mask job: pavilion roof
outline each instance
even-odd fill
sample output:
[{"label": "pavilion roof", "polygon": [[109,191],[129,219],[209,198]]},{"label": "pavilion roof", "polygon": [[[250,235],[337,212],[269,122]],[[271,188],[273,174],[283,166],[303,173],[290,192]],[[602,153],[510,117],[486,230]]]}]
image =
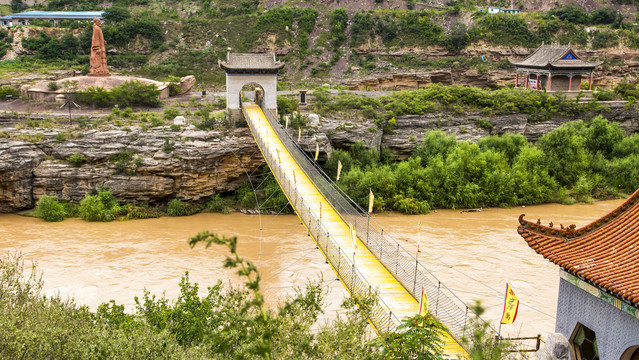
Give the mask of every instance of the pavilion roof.
[{"label": "pavilion roof", "polygon": [[535,68],[546,67],[563,68],[561,69],[574,68],[593,68],[603,63],[601,62],[590,62],[582,60],[573,50],[570,46],[560,45],[542,45],[530,55],[521,61],[508,60],[517,67],[531,67]]},{"label": "pavilion roof", "polygon": [[227,55],[227,60],[218,62],[220,67],[225,70],[278,70],[282,68],[284,64],[276,60],[273,53],[229,53]]},{"label": "pavilion roof", "polygon": [[539,219],[536,223],[523,219],[523,213],[519,218],[520,225],[517,230],[531,248],[552,262],[560,266],[566,271],[599,287],[622,299],[629,301],[635,305],[639,305],[639,189],[634,194],[612,212],[585,226],[578,228],[574,225],[565,228],[561,224],[559,228],[553,227],[552,223],[548,226],[541,225]]}]

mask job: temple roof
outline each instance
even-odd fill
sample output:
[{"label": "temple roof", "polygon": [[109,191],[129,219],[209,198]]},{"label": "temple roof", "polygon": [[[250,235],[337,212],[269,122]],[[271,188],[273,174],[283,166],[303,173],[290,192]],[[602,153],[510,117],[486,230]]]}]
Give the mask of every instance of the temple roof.
[{"label": "temple roof", "polygon": [[232,53],[228,52],[226,62],[218,61],[220,67],[225,70],[231,70],[235,71],[239,70],[252,71],[275,71],[281,69],[284,65],[284,64],[276,60],[274,53],[262,53],[258,54],[246,53]]},{"label": "temple roof", "polygon": [[552,262],[560,266],[566,271],[599,287],[622,299],[629,301],[635,305],[639,305],[639,190],[638,190],[615,210],[595,221],[581,228],[571,225],[566,228],[541,225],[539,221],[533,222],[523,219],[524,215],[520,215],[518,231],[531,248]]},{"label": "temple roof", "polygon": [[574,52],[570,46],[554,45],[542,45],[530,55],[521,61],[508,60],[517,67],[531,67],[535,68],[550,67],[565,69],[572,68],[593,68],[603,63],[604,62],[588,62],[583,60],[578,56]]}]

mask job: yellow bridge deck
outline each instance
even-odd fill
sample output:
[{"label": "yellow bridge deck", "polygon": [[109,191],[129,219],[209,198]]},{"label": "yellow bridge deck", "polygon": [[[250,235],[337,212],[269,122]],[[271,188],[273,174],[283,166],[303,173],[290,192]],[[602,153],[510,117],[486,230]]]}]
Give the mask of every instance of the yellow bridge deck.
[{"label": "yellow bridge deck", "polygon": [[[247,117],[247,121],[251,123],[253,131],[259,131],[265,145],[260,149],[266,159],[270,157],[279,161],[278,165],[290,180],[294,179],[297,190],[306,203],[310,205],[310,211],[314,212],[319,219],[321,210],[321,221],[338,245],[352,257],[352,246],[349,227],[318,190],[290,154],[277,135],[260,107],[254,104],[244,104],[244,110]],[[419,304],[413,297],[387,270],[358,238],[354,258],[354,262],[356,267],[372,287],[378,289],[379,296],[399,319],[415,315],[418,311]],[[449,356],[458,356],[466,358],[468,354],[451,335],[445,333],[444,353]],[[283,179],[277,179],[281,186]],[[350,291],[347,283],[343,285]],[[297,213],[300,209],[295,209]],[[338,272],[338,276],[343,280]],[[312,232],[308,232],[313,236]]]}]

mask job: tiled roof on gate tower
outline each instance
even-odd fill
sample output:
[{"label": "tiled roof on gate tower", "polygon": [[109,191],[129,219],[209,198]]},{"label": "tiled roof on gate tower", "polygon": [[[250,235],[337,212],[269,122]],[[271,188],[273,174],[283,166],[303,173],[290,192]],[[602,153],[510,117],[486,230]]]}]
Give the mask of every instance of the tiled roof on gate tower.
[{"label": "tiled roof on gate tower", "polygon": [[284,63],[277,61],[273,53],[261,53],[257,54],[249,53],[232,53],[228,52],[226,61],[217,61],[220,67],[225,70],[244,70],[248,71],[253,70],[267,70],[271,71],[278,70],[284,67]]},{"label": "tiled roof on gate tower", "polygon": [[548,67],[557,68],[593,68],[604,63],[602,62],[587,62],[578,57],[570,46],[560,45],[542,45],[531,54],[531,55],[520,61],[509,59],[512,64],[518,67],[523,67],[544,68]]},{"label": "tiled roof on gate tower", "polygon": [[581,228],[571,225],[565,228],[561,225],[557,227],[541,225],[539,221],[533,222],[524,219],[524,213],[519,218],[518,232],[533,250],[540,254],[550,261],[560,266],[566,271],[603,289],[621,299],[631,302],[635,307],[639,306],[639,189],[622,204],[611,212],[597,220]]}]

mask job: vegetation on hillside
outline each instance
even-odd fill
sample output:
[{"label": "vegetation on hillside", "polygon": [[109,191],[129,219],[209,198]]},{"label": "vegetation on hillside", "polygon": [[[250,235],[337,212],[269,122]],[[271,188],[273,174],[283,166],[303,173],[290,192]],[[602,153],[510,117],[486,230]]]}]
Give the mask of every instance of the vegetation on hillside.
[{"label": "vegetation on hillside", "polygon": [[[602,7],[588,14],[581,7],[565,6],[543,13],[500,14],[494,15],[485,13],[485,5],[470,1],[449,0],[444,8],[433,10],[414,9],[414,2],[405,2],[405,9],[389,9],[384,1],[378,1],[376,9],[351,11],[340,8],[308,8],[282,6],[264,10],[257,1],[245,0],[237,4],[224,0],[177,1],[170,3],[156,3],[145,0],[119,0],[109,4],[95,0],[78,0],[70,1],[50,0],[34,7],[45,10],[107,10],[103,30],[109,51],[109,64],[113,69],[154,77],[161,73],[183,76],[194,72],[201,83],[221,85],[224,80],[222,71],[217,68],[217,60],[224,59],[227,51],[245,52],[264,48],[285,50],[281,58],[287,65],[287,74],[299,82],[299,72],[322,78],[340,59],[345,58],[347,66],[360,66],[364,72],[375,69],[378,57],[361,57],[369,48],[404,49],[424,48],[435,45],[447,48],[451,55],[458,54],[469,45],[480,42],[491,45],[536,47],[542,43],[558,42],[596,49],[621,45],[639,48],[639,39],[634,21],[612,7]],[[44,33],[39,37],[25,40],[26,47],[33,55],[20,56],[22,63],[47,61],[47,67],[70,66],[87,71],[92,24],[79,22],[61,22],[55,26],[69,29],[56,37]],[[410,62],[402,62],[401,66],[416,66],[425,59],[418,58]],[[462,67],[481,67],[487,64],[463,61]],[[13,27],[5,37],[12,38],[21,27]],[[450,67],[452,61],[431,64],[440,67]],[[398,63],[394,57],[381,57],[380,60]],[[49,27],[50,23],[34,21],[34,25]],[[0,56],[3,51],[2,34],[0,30]],[[82,32],[72,30],[79,27],[85,28]]]}]

